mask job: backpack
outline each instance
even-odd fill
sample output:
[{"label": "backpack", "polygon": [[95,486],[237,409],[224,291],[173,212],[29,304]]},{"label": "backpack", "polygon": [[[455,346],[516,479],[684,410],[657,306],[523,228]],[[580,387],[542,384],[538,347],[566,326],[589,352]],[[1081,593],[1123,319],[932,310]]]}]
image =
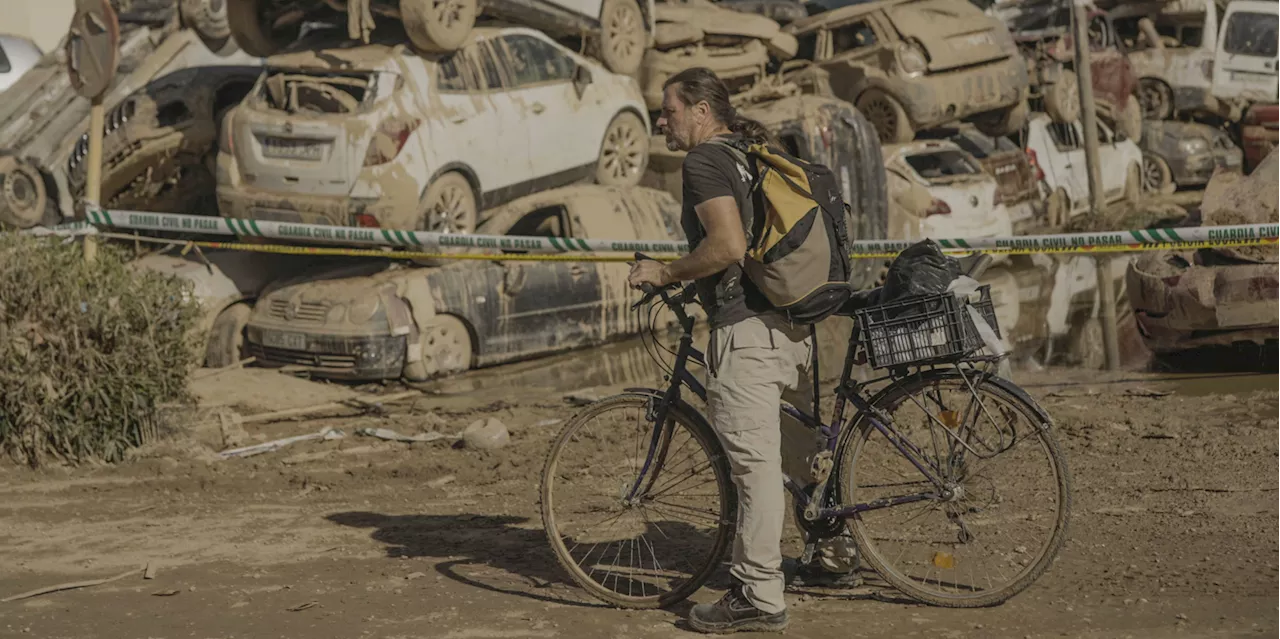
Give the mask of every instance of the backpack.
[{"label": "backpack", "polygon": [[730,148],[752,177],[750,195],[754,211],[752,232],[743,266],[744,273],[775,309],[795,324],[814,324],[836,312],[852,296],[849,230],[845,222],[848,205],[844,202],[834,174],[825,166],[807,162],[761,144],[718,139],[714,142]]}]

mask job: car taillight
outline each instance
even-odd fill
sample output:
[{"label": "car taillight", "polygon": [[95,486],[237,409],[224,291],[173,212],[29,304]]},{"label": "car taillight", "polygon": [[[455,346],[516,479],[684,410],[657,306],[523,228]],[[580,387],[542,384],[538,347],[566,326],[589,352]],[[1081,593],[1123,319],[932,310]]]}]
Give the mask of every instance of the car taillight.
[{"label": "car taillight", "polygon": [[1038,162],[1038,157],[1036,153],[1033,149],[1027,148],[1025,151],[1028,157],[1029,162],[1036,172],[1036,180],[1041,181],[1045,179],[1045,174]]},{"label": "car taillight", "polygon": [[947,203],[939,199],[934,199],[928,209],[926,209],[926,217],[937,215],[948,215],[951,213],[951,209]]},{"label": "car taillight", "polygon": [[371,228],[379,228],[380,224],[375,216],[368,214],[359,214],[354,216],[354,222],[356,227]]},{"label": "car taillight", "polygon": [[420,124],[420,119],[406,120],[393,119],[382,122],[379,127],[368,147],[364,161],[364,167],[380,165],[391,161],[397,156],[411,135]]}]

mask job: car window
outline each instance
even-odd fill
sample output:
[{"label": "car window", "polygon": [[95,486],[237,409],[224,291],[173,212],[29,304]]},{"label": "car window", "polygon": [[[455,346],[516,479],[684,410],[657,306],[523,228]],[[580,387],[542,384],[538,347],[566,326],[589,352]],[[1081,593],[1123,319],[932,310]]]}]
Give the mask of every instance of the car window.
[{"label": "car window", "polygon": [[1226,27],[1223,48],[1226,53],[1273,57],[1277,55],[1277,15],[1253,12],[1239,12],[1232,15]]},{"label": "car window", "polygon": [[1021,150],[1019,146],[1015,144],[1007,137],[1002,137],[996,139],[996,150],[1004,152],[1007,151],[1016,151]]},{"label": "car window", "polygon": [[571,81],[575,65],[574,61],[566,56],[553,45],[541,39],[527,35],[512,35],[503,37],[508,55],[508,65],[517,86],[558,81]]},{"label": "car window", "polygon": [[479,62],[483,89],[496,90],[503,88],[502,78],[497,60],[494,53],[492,43],[481,41],[471,53]]},{"label": "car window", "polygon": [[865,48],[877,44],[877,40],[874,32],[868,21],[862,20],[832,30],[833,46],[833,53],[838,54],[847,51]]},{"label": "car window", "polygon": [[797,53],[794,59],[805,60],[815,60],[817,53],[817,44],[818,32],[812,32],[807,34],[802,35],[797,38],[798,44]]},{"label": "car window", "polygon": [[906,161],[922,178],[931,179],[979,174],[980,170],[964,153],[954,150],[943,150],[935,152],[919,154],[906,157]]},{"label": "car window", "polygon": [[0,73],[6,73],[12,70],[11,64],[5,53],[4,48],[2,43],[0,43]]},{"label": "car window", "polygon": [[1179,40],[1182,46],[1193,47],[1200,47],[1203,41],[1203,27],[1197,26],[1190,26],[1182,28]]},{"label": "car window", "polygon": [[570,236],[567,220],[567,211],[564,205],[553,205],[533,210],[517,220],[505,234],[511,236],[523,236],[564,238]]},{"label": "car window", "polygon": [[475,85],[471,82],[471,77],[470,61],[463,52],[458,52],[441,59],[437,64],[437,74],[436,82],[438,90],[445,92],[465,92],[472,89]]},{"label": "car window", "polygon": [[963,150],[980,159],[984,158],[991,154],[995,149],[990,140],[984,136],[970,135],[957,135],[952,137],[951,141],[953,142]]}]

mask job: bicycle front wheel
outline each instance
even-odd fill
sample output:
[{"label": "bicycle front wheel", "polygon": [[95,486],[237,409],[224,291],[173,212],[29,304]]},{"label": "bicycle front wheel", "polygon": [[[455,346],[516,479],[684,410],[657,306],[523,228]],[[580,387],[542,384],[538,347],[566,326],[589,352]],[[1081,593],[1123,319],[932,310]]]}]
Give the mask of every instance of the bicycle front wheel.
[{"label": "bicycle front wheel", "polygon": [[948,607],[981,607],[999,604],[1025,589],[1047,569],[1064,542],[1070,510],[1070,478],[1064,457],[1051,432],[1049,418],[1013,384],[973,371],[950,370],[904,379],[875,400],[875,406],[888,416],[892,430],[919,452],[918,458],[944,480],[945,489],[940,492],[902,452],[863,415],[841,443],[839,472],[845,503],[860,503],[911,496],[931,495],[918,501],[862,512],[849,520],[849,528],[866,562],[888,583],[919,602]]},{"label": "bicycle front wheel", "polygon": [[546,533],[558,560],[576,583],[604,602],[627,608],[663,607],[685,599],[705,583],[722,560],[732,540],[736,498],[726,457],[712,429],[685,405],[670,408],[664,427],[657,431],[649,410],[660,400],[639,394],[626,394],[596,402],[568,423],[554,442],[542,474],[541,509]]}]

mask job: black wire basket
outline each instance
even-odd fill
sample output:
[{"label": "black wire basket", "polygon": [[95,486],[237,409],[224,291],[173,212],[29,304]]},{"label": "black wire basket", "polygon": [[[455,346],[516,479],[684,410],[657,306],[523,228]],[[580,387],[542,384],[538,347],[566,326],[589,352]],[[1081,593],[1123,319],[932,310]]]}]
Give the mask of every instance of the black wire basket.
[{"label": "black wire basket", "polygon": [[960,362],[983,349],[985,344],[966,307],[973,306],[999,338],[1000,332],[997,324],[989,284],[977,287],[978,300],[974,302],[956,298],[951,292],[917,297],[858,310],[856,314],[859,327],[859,338],[873,369],[878,369]]}]

